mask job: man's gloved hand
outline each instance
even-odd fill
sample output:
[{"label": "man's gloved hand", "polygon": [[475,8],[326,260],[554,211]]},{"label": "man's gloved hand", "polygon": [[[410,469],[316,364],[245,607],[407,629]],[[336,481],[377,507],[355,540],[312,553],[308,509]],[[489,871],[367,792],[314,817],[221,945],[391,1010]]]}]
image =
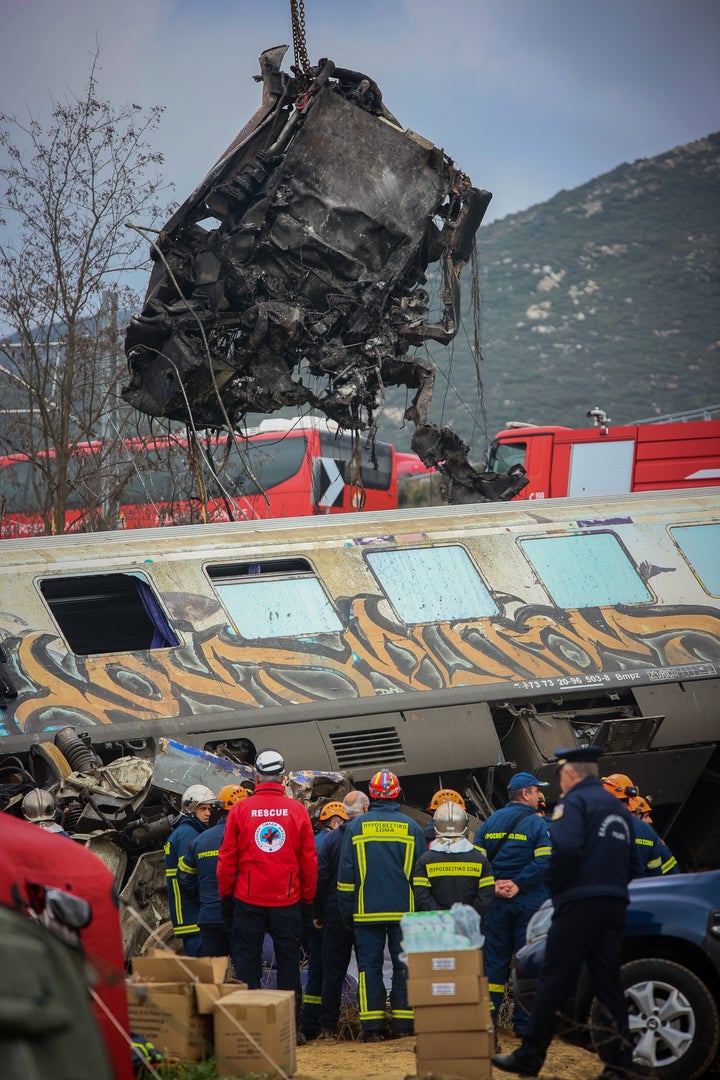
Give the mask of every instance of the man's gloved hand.
[{"label": "man's gloved hand", "polygon": [[313,916],[313,905],[310,903],[300,903],[300,910],[303,922],[305,923],[312,922]]},{"label": "man's gloved hand", "polygon": [[231,927],[234,914],[234,897],[231,895],[221,898],[221,909],[223,921],[228,929]]},{"label": "man's gloved hand", "polygon": [[342,920],[343,925],[348,931],[354,932],[354,920],[352,914],[343,915]]}]

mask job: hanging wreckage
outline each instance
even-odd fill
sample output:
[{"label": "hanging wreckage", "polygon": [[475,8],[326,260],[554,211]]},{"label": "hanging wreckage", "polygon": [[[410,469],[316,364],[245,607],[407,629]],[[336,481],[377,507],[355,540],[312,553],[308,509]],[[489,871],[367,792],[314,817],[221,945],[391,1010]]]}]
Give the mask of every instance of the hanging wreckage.
[{"label": "hanging wreckage", "polygon": [[[319,410],[346,430],[374,433],[385,387],[403,385],[416,392],[405,416],[415,424],[413,447],[427,466],[438,466],[445,475],[450,503],[509,499],[526,485],[525,472],[519,465],[503,475],[477,472],[467,461],[469,448],[451,428],[435,426],[429,418],[434,379],[433,362],[408,350],[432,340],[448,345],[459,327],[460,273],[472,255],[476,233],[492,195],[475,187],[442,150],[400,124],[385,106],[374,80],[326,60],[291,77],[279,69],[287,47],[282,45],[261,55],[262,105],[197,188],[169,220],[152,247],[154,265],[142,312],[133,316],[125,339],[131,380],[122,397],[142,413],[191,423],[196,428],[236,428],[248,412],[270,413],[287,406]],[[425,271],[439,263],[442,276],[442,313],[432,322]]]}]

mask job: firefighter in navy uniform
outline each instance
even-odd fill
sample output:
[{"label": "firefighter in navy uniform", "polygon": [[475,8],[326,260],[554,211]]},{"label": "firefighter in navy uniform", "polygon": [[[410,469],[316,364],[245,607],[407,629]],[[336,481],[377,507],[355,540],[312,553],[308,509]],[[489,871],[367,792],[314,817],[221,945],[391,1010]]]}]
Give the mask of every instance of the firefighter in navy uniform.
[{"label": "firefighter in navy uniform", "polygon": [[577,984],[583,964],[587,965],[591,982],[608,1031],[598,1050],[605,1067],[597,1080],[625,1080],[635,1075],[632,1070],[632,1045],[629,1037],[627,1007],[620,977],[621,949],[628,899],[628,884],[638,868],[632,814],[601,784],[597,762],[604,752],[596,746],[557,751],[560,787],[565,797],[556,805],[550,827],[552,851],[546,873],[554,910],[532,1014],[520,1046],[510,1054],[493,1057],[494,1068],[522,1076],[538,1076],[555,1029],[556,1016]]},{"label": "firefighter in navy uniform", "polygon": [[177,875],[180,858],[184,856],[193,840],[206,829],[209,823],[212,808],[216,803],[216,796],[206,785],[194,784],[187,788],[181,799],[181,817],[164,847],[164,861],[169,908],[175,936],[181,940],[188,956],[196,957],[200,955],[201,947],[200,929],[197,921],[199,906],[196,899],[183,900]]},{"label": "firefighter in navy uniform", "polygon": [[177,869],[177,876],[184,904],[198,910],[197,920],[201,939],[200,956],[222,956],[230,954],[230,943],[227,928],[222,915],[222,909],[217,880],[217,861],[229,811],[234,804],[249,796],[249,790],[241,785],[231,784],[222,788],[218,794],[218,800],[222,808],[221,816],[215,825],[207,828],[191,842],[185,854],[180,857]]},{"label": "firefighter in navy uniform", "polygon": [[[643,818],[633,814],[635,841],[641,868],[637,876],[662,876],[668,873],[679,873],[677,863],[666,844],[662,841],[652,824]],[[633,804],[638,797],[638,789],[626,774],[612,774],[602,778],[603,787],[617,798],[632,812]]]},{"label": "firefighter in navy uniform", "polygon": [[386,991],[383,976],[384,951],[387,940],[393,971],[390,997],[393,1033],[397,1037],[413,1032],[413,1014],[407,1003],[407,969],[400,959],[402,940],[400,918],[414,909],[411,874],[418,857],[427,848],[423,831],[415,821],[400,812],[399,803],[401,789],[397,776],[387,769],[374,774],[369,784],[370,810],[346,824],[340,859],[337,888],[341,915],[354,927],[356,955],[358,963],[361,1041],[372,1042],[382,1040],[385,1017]]},{"label": "firefighter in navy uniform", "polygon": [[494,879],[487,857],[467,839],[468,819],[466,810],[452,800],[439,805],[433,816],[435,838],[428,849],[416,863],[413,874],[413,884],[416,911],[449,910],[455,902],[473,907],[481,917],[483,927],[485,914],[494,896]]},{"label": "firefighter in navy uniform", "polygon": [[[547,822],[536,815],[541,786],[547,786],[530,773],[519,772],[511,777],[507,788],[510,802],[484,821],[475,834],[474,843],[489,859],[495,882],[495,896],[485,919],[485,966],[488,979],[494,1023],[503,1000],[513,954],[524,944],[527,925],[531,917],[548,896],[544,876],[550,853]],[[517,1006],[512,1017],[515,1034],[522,1034],[527,1026],[528,1014]]]}]

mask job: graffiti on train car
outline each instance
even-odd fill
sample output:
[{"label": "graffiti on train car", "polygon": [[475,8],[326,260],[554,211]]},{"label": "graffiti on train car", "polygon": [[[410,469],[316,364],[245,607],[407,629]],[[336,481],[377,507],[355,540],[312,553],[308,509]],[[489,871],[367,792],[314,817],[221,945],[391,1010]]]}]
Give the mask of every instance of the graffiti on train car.
[{"label": "graffiti on train car", "polygon": [[[720,664],[720,617],[711,607],[655,605],[650,608],[610,607],[567,611],[553,606],[527,605],[510,593],[494,599],[502,606],[497,617],[407,627],[388,616],[388,606],[382,597],[367,594],[339,598],[335,604],[345,617],[345,632],[257,642],[243,639],[223,620],[194,635],[192,642],[169,650],[154,650],[109,657],[101,655],[78,656],[68,652],[55,635],[21,629],[15,616],[12,636],[5,639],[17,695],[0,716],[0,734],[39,733],[67,724],[86,726],[109,724],[129,717],[144,720],[190,716],[210,711],[232,714],[245,709],[477,685],[511,697],[529,689],[608,687],[666,679],[708,678],[717,675]],[[169,611],[208,606],[204,597],[181,594],[166,598]]]}]

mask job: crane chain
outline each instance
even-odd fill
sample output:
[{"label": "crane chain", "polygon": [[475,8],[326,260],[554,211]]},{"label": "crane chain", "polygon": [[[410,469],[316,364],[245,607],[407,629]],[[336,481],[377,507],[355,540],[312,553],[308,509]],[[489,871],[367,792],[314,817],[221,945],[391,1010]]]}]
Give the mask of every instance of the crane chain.
[{"label": "crane chain", "polygon": [[310,66],[307,52],[305,20],[304,0],[290,0],[294,57],[297,72],[307,76]]}]

